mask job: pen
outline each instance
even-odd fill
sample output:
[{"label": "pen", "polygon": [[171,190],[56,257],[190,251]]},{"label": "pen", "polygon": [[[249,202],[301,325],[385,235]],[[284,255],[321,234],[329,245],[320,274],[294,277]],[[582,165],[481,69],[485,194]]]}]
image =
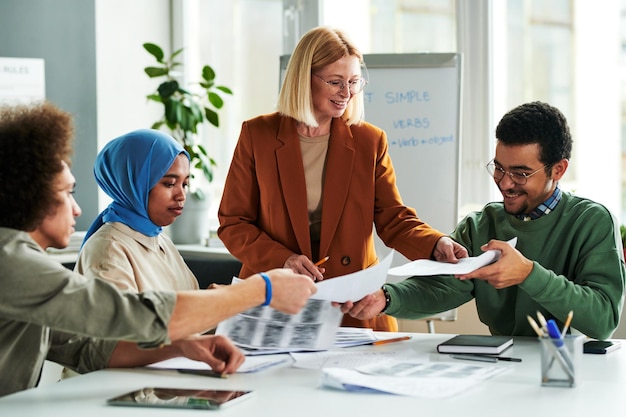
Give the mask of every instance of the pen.
[{"label": "pen", "polygon": [[560,331],[556,323],[553,319],[551,319],[547,321],[547,328],[549,336],[554,340],[554,344],[558,347],[559,347],[563,345],[562,336]]},{"label": "pen", "polygon": [[327,256],[323,258],[318,261],[314,264],[316,267],[321,265],[325,263],[325,262],[329,260],[329,256]]},{"label": "pen", "polygon": [[[554,358],[556,357],[564,371],[573,379],[572,369],[568,367],[568,365],[565,361],[565,359],[558,349],[553,343],[547,344],[553,356],[549,364],[546,365],[546,368],[551,368]],[[545,334],[533,318],[529,315],[526,316],[531,326],[540,338],[544,338],[547,336]],[[545,373],[547,369],[543,369],[543,373]]]},{"label": "pen", "polygon": [[228,376],[227,374],[214,371],[210,369],[178,369],[176,370],[180,373],[187,374],[191,374],[211,377],[218,378],[227,378]]},{"label": "pen", "polygon": [[521,362],[522,358],[507,357],[493,356],[489,355],[471,354],[454,354],[449,356],[453,357],[451,358],[457,359],[477,361],[488,362],[494,363],[499,361]]},{"label": "pen", "polygon": [[568,367],[570,371],[573,370],[573,363],[571,358],[562,338],[560,331],[556,323],[553,319],[547,320],[547,325],[548,333],[556,349],[560,354],[566,363],[564,364]]},{"label": "pen", "polygon": [[383,339],[375,341],[370,344],[374,345],[379,345],[403,341],[411,339],[411,336],[404,336],[400,337],[387,339]]}]

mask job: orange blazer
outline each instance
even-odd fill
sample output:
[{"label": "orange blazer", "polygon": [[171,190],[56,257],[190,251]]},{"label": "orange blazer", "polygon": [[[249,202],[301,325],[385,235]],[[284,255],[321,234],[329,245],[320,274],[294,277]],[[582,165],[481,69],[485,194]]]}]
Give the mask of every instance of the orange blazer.
[{"label": "orange blazer", "polygon": [[[414,209],[404,206],[398,191],[385,132],[369,123],[347,126],[343,120],[334,118],[331,127],[322,196],[322,218],[319,255],[331,257],[324,265],[326,278],[331,278],[362,270],[379,262],[374,245],[373,226],[385,244],[412,260],[431,257],[436,242],[443,234],[420,220]],[[293,253],[311,256],[305,177],[295,119],[274,113],[260,116],[244,122],[228,173],[218,214],[220,224],[218,235],[230,252],[243,263],[240,278],[282,266]],[[383,315],[367,321],[360,321],[345,316],[343,326],[368,327],[383,331],[397,331],[397,321],[391,317]]]}]

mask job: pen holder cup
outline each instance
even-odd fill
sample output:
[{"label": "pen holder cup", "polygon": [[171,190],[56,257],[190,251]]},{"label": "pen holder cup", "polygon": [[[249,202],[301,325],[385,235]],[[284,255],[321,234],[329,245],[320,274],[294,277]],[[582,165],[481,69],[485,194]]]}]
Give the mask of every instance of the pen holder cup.
[{"label": "pen holder cup", "polygon": [[539,337],[541,348],[541,386],[568,387],[575,387],[577,382],[581,377],[581,367],[580,365],[583,352],[584,335],[568,335],[561,339],[554,339],[547,337]]}]

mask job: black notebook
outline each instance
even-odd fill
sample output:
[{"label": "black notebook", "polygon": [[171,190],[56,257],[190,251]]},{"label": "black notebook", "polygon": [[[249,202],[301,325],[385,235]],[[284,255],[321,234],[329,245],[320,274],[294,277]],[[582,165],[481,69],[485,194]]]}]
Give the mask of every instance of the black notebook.
[{"label": "black notebook", "polygon": [[472,335],[457,335],[437,345],[437,351],[440,353],[464,353],[487,354],[498,354],[500,353],[513,344],[513,338],[509,336]]}]

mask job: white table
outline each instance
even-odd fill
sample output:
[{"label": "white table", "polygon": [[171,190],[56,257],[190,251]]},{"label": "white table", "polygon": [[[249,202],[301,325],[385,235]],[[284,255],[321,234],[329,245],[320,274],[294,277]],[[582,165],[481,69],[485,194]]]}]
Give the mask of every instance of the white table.
[{"label": "white table", "polygon": [[[498,415],[510,417],[561,416],[622,415],[626,406],[626,346],[606,355],[583,355],[582,377],[576,388],[541,387],[540,382],[539,344],[534,338],[516,338],[514,346],[506,351],[505,355],[523,358],[521,363],[498,362],[497,366],[511,366],[512,370],[481,383],[467,393],[447,399],[427,399],[380,394],[353,393],[326,389],[319,386],[320,371],[300,369],[285,366],[272,368],[253,374],[236,374],[224,379],[180,374],[172,371],[137,369],[100,371],[0,398],[0,415],[25,417],[36,416],[117,416],[199,415],[203,411],[106,406],[105,399],[134,389],[150,386],[215,389],[256,389],[256,396],[230,408],[217,412],[224,416],[319,417],[342,416],[366,417],[373,416],[436,416],[488,417]],[[348,348],[380,351],[409,348],[417,352],[435,354],[437,343],[452,336],[444,334],[414,334],[410,341],[377,346],[367,346]],[[3,374],[2,379],[11,377]]]}]

